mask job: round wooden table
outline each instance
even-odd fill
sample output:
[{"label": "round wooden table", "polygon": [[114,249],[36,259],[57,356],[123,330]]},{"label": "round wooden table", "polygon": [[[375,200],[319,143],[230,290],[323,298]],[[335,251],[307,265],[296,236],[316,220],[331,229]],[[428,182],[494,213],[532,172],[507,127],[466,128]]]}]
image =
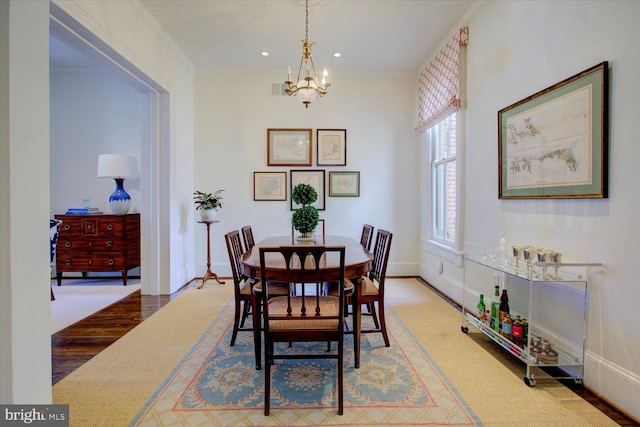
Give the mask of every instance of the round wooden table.
[{"label": "round wooden table", "polygon": [[[355,288],[352,296],[353,316],[354,351],[355,367],[359,369],[360,357],[360,334],[361,308],[359,303],[360,285],[361,279],[372,267],[373,255],[357,241],[349,237],[326,235],[324,246],[345,246],[345,277],[350,279],[354,282]],[[260,247],[274,247],[295,244],[290,236],[277,236],[260,241],[254,247],[243,254],[241,262],[244,274],[252,279],[260,279]],[[274,280],[278,280],[277,273],[282,271],[282,280],[286,280],[286,269],[281,257],[275,258],[265,258],[267,269],[274,274]],[[327,257],[321,269],[339,269],[339,263],[338,258]],[[300,243],[307,246],[310,242]]]}]

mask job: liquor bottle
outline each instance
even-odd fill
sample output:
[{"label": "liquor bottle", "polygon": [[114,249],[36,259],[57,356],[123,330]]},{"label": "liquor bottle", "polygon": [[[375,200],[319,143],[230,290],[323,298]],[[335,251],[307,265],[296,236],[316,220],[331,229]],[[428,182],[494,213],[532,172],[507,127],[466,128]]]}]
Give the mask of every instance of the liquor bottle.
[{"label": "liquor bottle", "polygon": [[480,293],[480,299],[478,304],[477,305],[477,314],[479,319],[484,322],[486,320],[486,316],[485,312],[486,310],[486,306],[484,300],[484,295]]},{"label": "liquor bottle", "polygon": [[500,320],[499,316],[500,296],[499,286],[495,284],[494,291],[494,299],[491,303],[491,322],[493,326],[494,331],[498,333],[500,332]]},{"label": "liquor bottle", "polygon": [[502,324],[506,316],[508,316],[510,311],[509,306],[509,301],[507,292],[506,288],[502,290],[502,295],[500,296],[499,317],[500,324]]},{"label": "liquor bottle", "polygon": [[517,315],[515,319],[512,324],[512,330],[511,332],[514,344],[515,344],[522,348],[523,346],[522,342],[523,336],[523,329],[521,317],[520,315]]},{"label": "liquor bottle", "polygon": [[522,323],[523,332],[523,336],[522,341],[524,345],[528,345],[528,328],[529,330],[528,320],[525,318],[523,318]]},{"label": "liquor bottle", "polygon": [[512,322],[511,317],[507,314],[504,318],[502,325],[502,335],[509,340],[513,339],[512,338]]}]

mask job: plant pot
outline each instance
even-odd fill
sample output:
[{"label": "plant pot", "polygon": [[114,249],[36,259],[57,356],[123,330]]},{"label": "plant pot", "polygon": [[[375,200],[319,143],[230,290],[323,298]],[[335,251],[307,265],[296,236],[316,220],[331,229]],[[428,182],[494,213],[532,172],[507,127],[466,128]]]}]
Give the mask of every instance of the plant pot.
[{"label": "plant pot", "polygon": [[202,221],[210,221],[215,219],[217,215],[217,210],[215,209],[200,209],[199,212],[200,212],[200,216]]}]

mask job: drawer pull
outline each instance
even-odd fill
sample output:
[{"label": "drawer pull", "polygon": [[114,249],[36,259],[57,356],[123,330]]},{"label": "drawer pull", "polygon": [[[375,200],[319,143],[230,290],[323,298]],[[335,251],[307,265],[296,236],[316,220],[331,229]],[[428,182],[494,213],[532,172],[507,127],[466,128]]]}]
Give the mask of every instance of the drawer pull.
[{"label": "drawer pull", "polygon": [[71,265],[72,262],[71,259],[67,259],[65,263],[67,265]]},{"label": "drawer pull", "polygon": [[91,230],[92,229],[92,225],[88,224],[87,226],[87,230]]},{"label": "drawer pull", "polygon": [[108,224],[107,229],[110,231],[112,231],[114,228],[113,224],[109,223],[111,224]]},{"label": "drawer pull", "polygon": [[65,247],[69,248],[72,245],[71,242],[67,241],[65,243]]},{"label": "drawer pull", "polygon": [[70,224],[65,224],[65,230],[69,230],[71,228]]},{"label": "drawer pull", "polygon": [[90,258],[88,261],[88,265],[92,265],[92,261]]},{"label": "drawer pull", "polygon": [[110,265],[114,265],[115,261],[113,259],[109,259],[108,264]]},{"label": "drawer pull", "polygon": [[111,241],[107,241],[106,244],[109,248],[110,247],[113,245],[113,242]]},{"label": "drawer pull", "polygon": [[88,242],[88,246],[91,247],[92,246],[92,242]]}]

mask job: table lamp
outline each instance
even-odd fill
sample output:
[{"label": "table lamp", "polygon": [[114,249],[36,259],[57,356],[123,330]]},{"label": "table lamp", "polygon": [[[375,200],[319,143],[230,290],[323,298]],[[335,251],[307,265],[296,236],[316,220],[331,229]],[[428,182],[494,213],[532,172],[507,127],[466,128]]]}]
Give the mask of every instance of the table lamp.
[{"label": "table lamp", "polygon": [[100,154],[98,160],[98,178],[114,178],[116,185],[116,189],[111,195],[109,199],[110,206],[113,214],[119,215],[123,215],[127,213],[131,204],[131,196],[124,190],[123,183],[125,178],[138,178],[139,175],[136,157],[117,154]]}]

